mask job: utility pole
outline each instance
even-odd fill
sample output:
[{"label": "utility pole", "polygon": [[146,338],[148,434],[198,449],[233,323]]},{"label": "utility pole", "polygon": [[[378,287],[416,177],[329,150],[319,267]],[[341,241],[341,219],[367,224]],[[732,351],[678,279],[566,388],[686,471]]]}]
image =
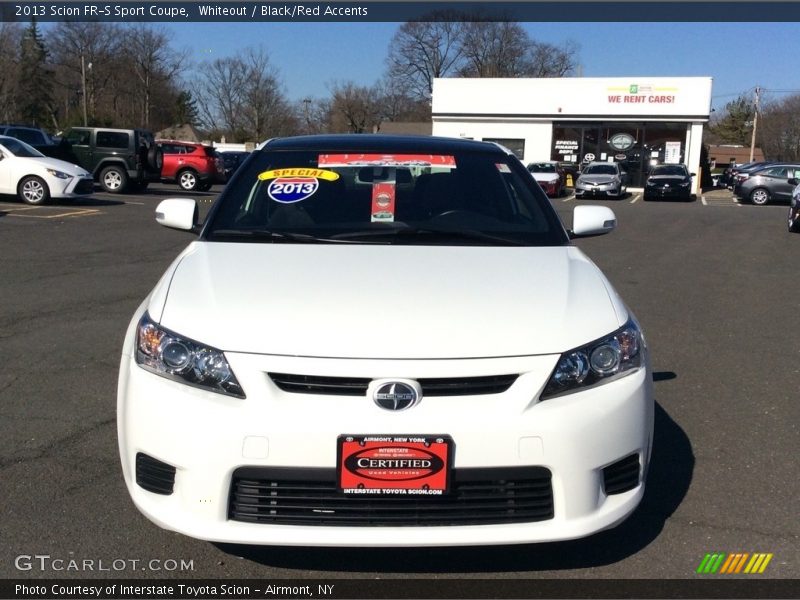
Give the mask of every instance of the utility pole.
[{"label": "utility pole", "polygon": [[755,109],[753,123],[753,129],[751,139],[750,153],[749,162],[753,163],[754,157],[754,152],[756,137],[759,106],[760,88],[756,86],[755,91],[755,101],[754,105]]},{"label": "utility pole", "polygon": [[88,125],[87,111],[86,82],[86,69],[85,60],[83,52],[81,52],[81,63],[82,97],[83,121],[83,125],[86,126]]}]

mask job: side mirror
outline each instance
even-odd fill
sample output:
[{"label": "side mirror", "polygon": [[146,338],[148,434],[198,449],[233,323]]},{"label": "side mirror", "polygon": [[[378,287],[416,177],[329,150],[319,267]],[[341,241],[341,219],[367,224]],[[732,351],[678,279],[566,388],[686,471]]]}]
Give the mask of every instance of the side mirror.
[{"label": "side mirror", "polygon": [[613,230],[616,226],[616,217],[614,213],[610,208],[602,206],[577,206],[573,211],[573,225],[570,235],[571,238],[604,234]]},{"label": "side mirror", "polygon": [[695,177],[696,175],[696,173],[690,173],[691,178],[692,177]]},{"label": "side mirror", "polygon": [[794,186],[798,185],[799,182],[798,179],[794,178],[790,178],[787,183]]},{"label": "side mirror", "polygon": [[161,201],[156,209],[156,221],[163,226],[176,229],[195,232],[199,231],[199,209],[196,201],[192,199],[180,198],[172,198]]}]

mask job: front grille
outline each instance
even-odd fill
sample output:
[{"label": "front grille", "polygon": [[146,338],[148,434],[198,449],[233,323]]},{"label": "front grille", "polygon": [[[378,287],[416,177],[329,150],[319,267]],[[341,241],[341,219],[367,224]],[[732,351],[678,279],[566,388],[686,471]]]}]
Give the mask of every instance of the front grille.
[{"label": "front grille", "polygon": [[640,463],[638,454],[633,454],[603,469],[604,489],[607,495],[619,494],[631,490],[639,485]]},{"label": "front grille", "polygon": [[157,494],[168,495],[172,494],[175,480],[176,468],[168,464],[158,460],[143,453],[137,453],[136,458],[136,483],[141,487],[146,490]]},{"label": "front grille", "polygon": [[[334,395],[361,396],[365,395],[371,378],[334,377],[269,373],[270,378],[282,390],[288,392],[321,395]],[[518,374],[505,375],[451,378],[427,378],[417,379],[422,388],[423,396],[450,396],[496,394],[504,392],[517,380]]]},{"label": "front grille", "polygon": [[77,184],[74,189],[74,193],[81,194],[89,194],[93,193],[94,189],[94,183],[92,179],[81,179]]},{"label": "front grille", "polygon": [[398,496],[346,495],[337,491],[335,470],[244,467],[234,471],[228,510],[229,519],[242,522],[295,525],[346,526],[448,526],[537,522],[554,518],[551,471],[543,467],[525,467],[452,470],[451,493],[440,496]]}]

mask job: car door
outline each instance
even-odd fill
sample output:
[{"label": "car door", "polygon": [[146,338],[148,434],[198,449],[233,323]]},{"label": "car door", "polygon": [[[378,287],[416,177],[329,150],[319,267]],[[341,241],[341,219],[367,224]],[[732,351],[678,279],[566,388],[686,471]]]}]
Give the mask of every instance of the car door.
[{"label": "car door", "polygon": [[90,172],[93,172],[93,154],[91,146],[91,136],[92,132],[90,129],[74,128],[67,132],[65,138],[69,144],[72,157],[76,160],[78,165]]},{"label": "car door", "polygon": [[0,193],[5,194],[13,194],[17,192],[11,188],[11,184],[13,165],[12,163],[13,159],[12,155],[1,146],[0,147]]},{"label": "car door", "polygon": [[786,200],[790,200],[795,186],[788,182],[800,177],[800,166],[790,166],[785,168],[785,172],[773,195],[775,199]]}]

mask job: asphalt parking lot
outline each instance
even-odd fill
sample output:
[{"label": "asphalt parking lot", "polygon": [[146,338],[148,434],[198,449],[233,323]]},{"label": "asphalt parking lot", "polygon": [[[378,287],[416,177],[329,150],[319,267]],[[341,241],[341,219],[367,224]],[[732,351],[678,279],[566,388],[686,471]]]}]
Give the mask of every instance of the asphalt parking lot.
[{"label": "asphalt parking lot", "polygon": [[[577,244],[600,266],[638,316],[651,347],[657,405],[654,453],[645,500],[635,514],[619,527],[584,540],[517,547],[379,550],[248,547],[205,543],[162,530],[145,519],[132,505],[123,483],[117,453],[115,412],[117,367],[124,334],[131,314],[192,235],[157,226],[152,213],[160,198],[189,196],[173,186],[152,186],[146,194],[117,196],[99,193],[88,199],[34,208],[0,197],[0,418],[0,484],[5,502],[0,578],[123,577],[305,579],[417,577],[448,580],[455,597],[471,597],[470,580],[592,579],[649,579],[654,589],[667,589],[664,579],[725,579],[719,575],[695,574],[706,553],[773,553],[764,574],[731,576],[744,584],[756,578],[786,580],[800,578],[800,549],[798,451],[800,352],[793,329],[800,302],[797,272],[800,236],[786,232],[786,205],[751,206],[737,203],[725,189],[707,192],[693,202],[643,202],[636,191],[619,200],[559,198],[552,202],[567,223],[574,205],[595,203],[613,207],[619,228],[609,235],[577,240]],[[56,570],[40,561],[27,568],[19,555],[95,561],[92,569]],[[204,215],[219,191],[195,194]],[[169,561],[191,561],[191,569],[163,569]],[[98,560],[110,565],[124,559],[124,569],[99,570]]]}]

